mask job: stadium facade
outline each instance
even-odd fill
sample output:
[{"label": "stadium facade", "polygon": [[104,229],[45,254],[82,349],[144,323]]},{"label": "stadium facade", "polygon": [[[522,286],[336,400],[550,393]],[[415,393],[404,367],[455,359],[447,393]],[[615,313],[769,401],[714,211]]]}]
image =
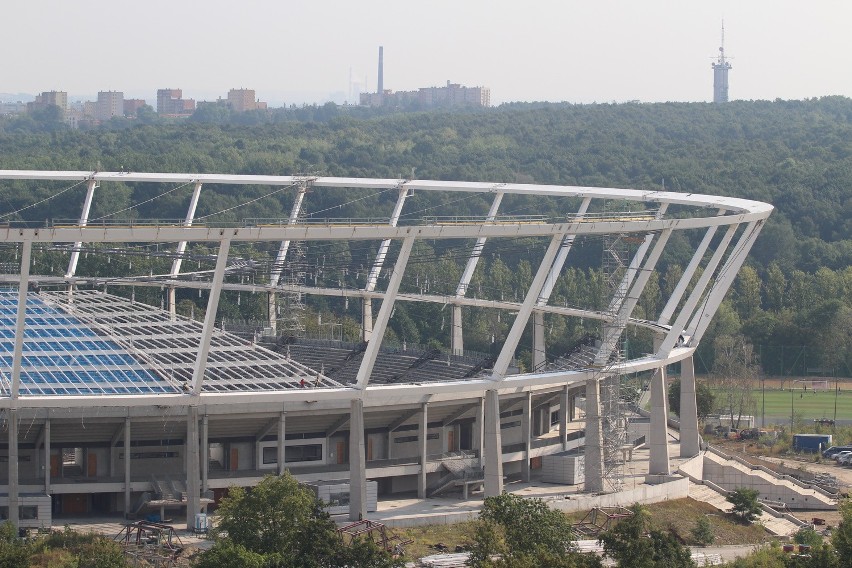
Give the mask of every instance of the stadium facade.
[{"label": "stadium facade", "polygon": [[[582,446],[586,491],[606,491],[613,465],[607,447],[612,412],[606,389],[620,377],[644,373],[651,377],[650,475],[668,475],[664,369],[681,362],[682,454],[695,455],[699,449],[692,356],[773,207],[738,198],[630,189],[393,179],[108,172],[4,171],[0,173],[5,188],[37,187],[56,196],[78,188],[83,195],[79,220],[23,222],[25,205],[3,217],[4,290],[0,291],[0,402],[8,433],[0,474],[2,510],[16,523],[40,527],[53,515],[181,510],[191,527],[195,515],[232,485],[254,485],[266,474],[289,470],[302,481],[346,481],[350,493],[335,496],[354,520],[366,516],[374,494],[416,492],[421,499],[445,488],[482,484],[486,495],[500,494],[506,473],[528,479],[539,457]],[[296,304],[310,298],[361,303],[360,341],[312,341],[282,329],[281,298]],[[611,270],[605,266],[613,249],[604,244],[600,272],[613,278],[608,299],[596,306],[552,300],[575,243],[619,241],[626,256]],[[484,297],[472,285],[479,260],[488,246],[521,239],[535,250],[529,284],[511,299]],[[175,222],[90,216],[94,200],[118,187],[145,188],[154,198],[186,187],[189,204],[185,218]],[[235,186],[252,186],[268,198],[289,199],[290,216],[220,223],[195,215],[205,187],[220,193]],[[382,345],[396,306],[403,302],[433,303],[451,322],[447,349]],[[296,249],[330,251],[333,243],[369,243],[373,264],[338,268],[344,278],[294,277]],[[637,304],[669,242],[692,248],[690,260],[655,312],[635,315]],[[414,268],[421,243],[454,243],[460,274],[446,291],[429,290],[417,281]],[[233,333],[216,318],[222,294],[261,295],[270,308],[263,329],[248,335]],[[391,196],[384,219],[328,218],[305,214],[305,203],[320,192],[344,205],[379,194]],[[599,337],[558,358],[547,352],[545,322],[554,318],[601,322]],[[497,313],[508,322],[489,357],[464,350],[466,313],[478,310]],[[163,274],[98,273],[116,256],[133,252],[167,257],[172,267]],[[652,352],[625,356],[620,343],[627,330],[644,329],[654,336]],[[176,300],[188,290],[207,300],[201,321],[180,314]],[[516,213],[533,209],[537,199],[563,203],[566,213],[555,217]],[[446,215],[464,198],[485,206],[466,216]],[[531,364],[521,366],[515,359],[526,331],[531,339]],[[443,206],[409,212],[412,197],[422,193]],[[157,290],[162,306],[136,301],[136,290]],[[266,264],[244,251],[265,242]],[[47,266],[47,257],[67,261],[67,267]],[[499,212],[510,201],[512,214]],[[185,270],[191,259],[199,270]],[[211,253],[199,259],[199,247]]]}]

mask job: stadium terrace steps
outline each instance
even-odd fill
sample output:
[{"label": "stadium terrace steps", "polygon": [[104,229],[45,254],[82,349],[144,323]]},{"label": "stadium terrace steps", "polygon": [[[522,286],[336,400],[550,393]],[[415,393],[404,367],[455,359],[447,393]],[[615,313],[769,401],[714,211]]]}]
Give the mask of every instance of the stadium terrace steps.
[{"label": "stadium terrace steps", "polygon": [[[461,357],[444,353],[430,354],[418,349],[403,351],[396,349],[382,349],[377,356],[370,379],[370,384],[418,383],[461,380],[484,359],[484,354],[480,357]],[[276,348],[278,352],[291,358],[344,384],[354,383],[363,355],[363,350],[358,351],[357,346],[341,342],[296,339]]]}]

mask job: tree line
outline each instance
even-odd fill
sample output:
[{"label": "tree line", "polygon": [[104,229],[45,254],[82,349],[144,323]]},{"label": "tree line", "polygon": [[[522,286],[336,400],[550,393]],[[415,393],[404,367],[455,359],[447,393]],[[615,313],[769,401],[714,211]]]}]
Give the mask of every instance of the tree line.
[{"label": "tree line", "polygon": [[[324,175],[478,180],[658,189],[728,195],[764,200],[776,207],[699,351],[699,370],[713,369],[715,336],[744,336],[754,347],[764,371],[770,374],[805,374],[814,369],[842,376],[850,376],[852,302],[852,100],[840,96],[798,101],[739,101],[724,105],[692,103],[570,105],[566,104],[513,104],[473,111],[389,112],[328,105],[246,116],[197,117],[180,123],[151,120],[108,124],[98,130],[76,131],[65,128],[53,114],[0,119],[0,169],[68,169],[257,174],[306,173]],[[522,242],[486,251],[472,285],[482,297],[513,297],[523,290],[542,245]],[[145,204],[158,189],[147,184],[111,184],[111,191],[97,196],[92,215],[93,219],[141,203],[128,215],[180,218],[189,195],[177,191]],[[44,202],[18,216],[36,221],[78,217],[83,187],[73,189],[61,199],[46,199],[56,189],[9,181],[0,190],[0,202],[9,213],[43,198]],[[553,303],[592,305],[600,299],[601,274],[592,267],[601,245],[591,242],[574,252],[571,265],[554,290]],[[659,311],[661,298],[687,264],[698,234],[673,238],[636,311],[639,317]],[[423,257],[435,260],[418,266],[411,289],[449,290],[463,262],[453,244],[420,244]],[[395,338],[411,342],[447,344],[448,328],[436,333],[434,307],[401,304],[391,325]],[[466,315],[471,348],[487,352],[509,323],[496,314],[475,310]],[[238,188],[207,188],[198,213],[205,216],[262,197],[267,189],[249,186]],[[287,217],[289,200],[270,197],[210,219],[232,222],[243,217]],[[481,214],[489,205],[483,196],[449,204],[431,201],[428,195],[414,195],[410,203],[433,214]],[[554,354],[568,350],[591,331],[590,325],[554,320],[547,324]],[[390,207],[394,194],[366,195],[332,214],[364,218]],[[225,314],[260,318],[264,303],[237,306],[237,297],[225,297]],[[342,244],[333,253],[369,263],[375,247]],[[526,203],[524,213],[566,214],[561,205],[542,198]],[[325,211],[341,194],[318,192],[307,198],[308,213]],[[365,274],[324,271],[316,281],[357,283]],[[342,307],[322,299],[310,307],[327,320]],[[640,332],[630,338],[637,353],[649,347],[650,338]],[[510,211],[515,204],[508,196],[503,208]],[[796,357],[796,349],[806,349],[806,358]]]}]

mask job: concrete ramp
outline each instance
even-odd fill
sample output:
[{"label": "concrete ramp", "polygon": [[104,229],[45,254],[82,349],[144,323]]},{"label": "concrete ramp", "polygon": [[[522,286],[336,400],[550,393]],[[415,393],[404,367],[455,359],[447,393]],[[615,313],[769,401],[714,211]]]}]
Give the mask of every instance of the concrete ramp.
[{"label": "concrete ramp", "polygon": [[725,490],[730,491],[743,487],[758,490],[761,500],[783,503],[788,509],[836,510],[836,500],[833,495],[816,486],[808,485],[788,476],[781,476],[761,466],[755,466],[735,457],[728,456],[715,449],[705,452],[703,463],[703,479],[711,482]]}]

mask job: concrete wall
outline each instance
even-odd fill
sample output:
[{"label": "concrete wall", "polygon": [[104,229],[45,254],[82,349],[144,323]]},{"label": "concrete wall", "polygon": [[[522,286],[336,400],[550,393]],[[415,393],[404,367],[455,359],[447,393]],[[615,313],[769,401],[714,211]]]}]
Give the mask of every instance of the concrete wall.
[{"label": "concrete wall", "polygon": [[[36,507],[37,511],[37,519],[20,519],[19,526],[29,528],[50,527],[52,522],[51,509],[51,497],[44,495],[19,495],[19,507]],[[8,507],[8,496],[3,494],[0,498],[0,506]]]},{"label": "concrete wall", "polygon": [[[172,476],[178,475],[185,471],[184,456],[184,446],[131,446],[130,453],[137,453],[175,452],[176,456],[168,458],[153,458],[131,459],[131,476],[133,477],[167,473]],[[114,450],[114,469],[116,477],[123,477],[126,451],[122,446]],[[98,454],[98,475],[109,475],[109,448],[103,448],[104,452],[102,456]],[[102,463],[104,469],[101,471]]]},{"label": "concrete wall", "polygon": [[[594,496],[572,495],[570,499],[561,499],[555,498],[546,500],[548,506],[554,509],[568,512],[588,510],[594,507],[629,506],[636,502],[646,504],[688,497],[689,479],[684,478],[657,485],[644,485],[635,489],[611,494]],[[478,518],[479,510],[461,510],[440,515],[432,515],[417,517],[407,517],[387,518],[382,521],[386,526],[399,528],[425,525],[430,524],[451,524],[469,521]]]},{"label": "concrete wall", "polygon": [[643,485],[635,489],[603,495],[579,495],[573,494],[563,499],[556,498],[547,501],[548,506],[554,509],[566,512],[581,511],[589,510],[595,507],[603,507],[628,506],[636,503],[647,504],[688,497],[689,481],[686,477],[655,485]]}]

